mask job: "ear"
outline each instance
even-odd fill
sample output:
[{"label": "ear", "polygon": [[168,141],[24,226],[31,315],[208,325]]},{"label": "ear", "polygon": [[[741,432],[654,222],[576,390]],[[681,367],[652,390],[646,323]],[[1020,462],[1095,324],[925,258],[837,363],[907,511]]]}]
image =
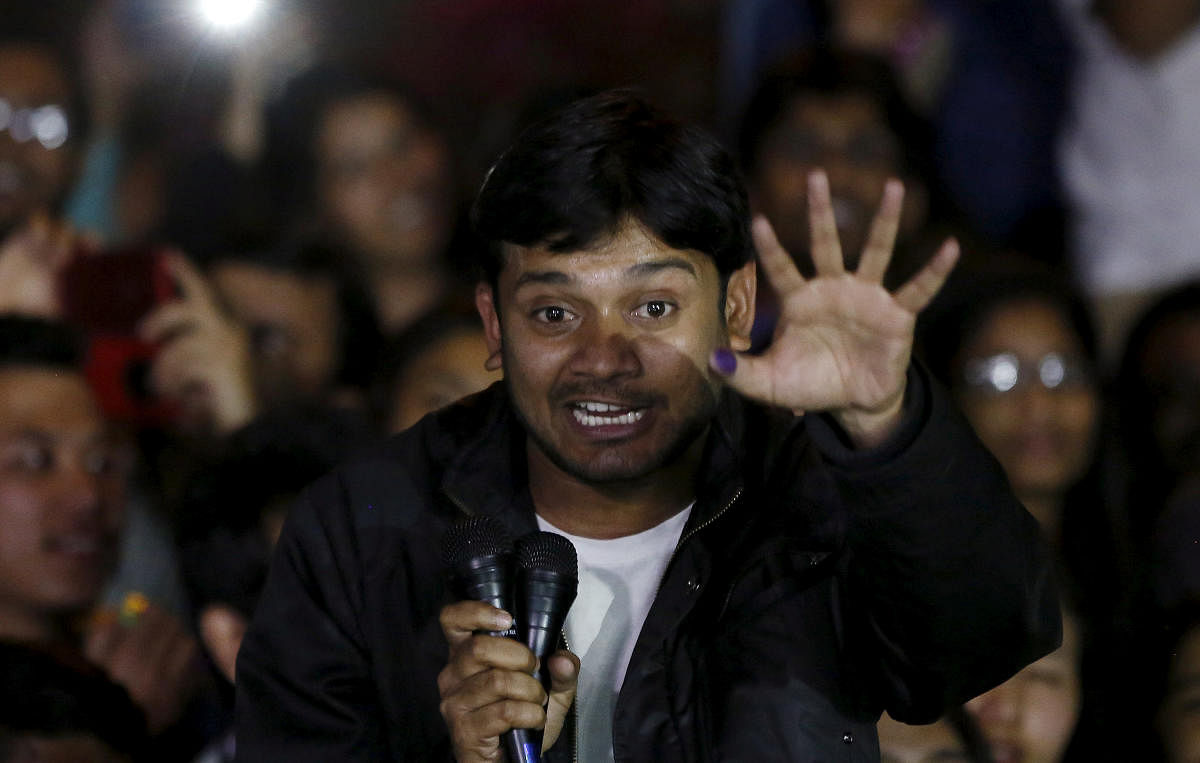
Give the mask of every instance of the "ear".
[{"label": "ear", "polygon": [[751,345],[751,330],[754,324],[757,279],[756,274],[756,262],[751,260],[731,274],[727,282],[724,311],[730,346],[736,351],[747,351]]},{"label": "ear", "polygon": [[475,304],[483,323],[487,348],[489,356],[485,363],[485,368],[490,371],[502,370],[502,360],[501,327],[493,289],[491,285],[485,282],[479,282],[476,287],[475,294]]}]

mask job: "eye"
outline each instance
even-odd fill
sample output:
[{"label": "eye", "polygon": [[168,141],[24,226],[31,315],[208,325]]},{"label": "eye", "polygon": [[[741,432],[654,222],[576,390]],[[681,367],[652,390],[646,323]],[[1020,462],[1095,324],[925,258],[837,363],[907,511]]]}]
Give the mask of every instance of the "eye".
[{"label": "eye", "polygon": [[672,313],[676,306],[664,300],[651,300],[638,307],[634,312],[637,317],[653,319],[661,319]]},{"label": "eye", "polygon": [[91,474],[98,476],[107,476],[126,477],[132,469],[133,463],[133,455],[128,449],[112,445],[103,445],[91,449],[84,453],[83,458],[84,467]]},{"label": "eye", "polygon": [[539,308],[533,311],[532,315],[535,320],[542,323],[555,324],[564,323],[574,318],[574,315],[564,307],[556,305],[552,305]]},{"label": "eye", "polygon": [[54,464],[54,452],[48,447],[30,442],[13,444],[5,448],[0,456],[0,463],[6,471],[30,473],[41,473],[52,469]]}]

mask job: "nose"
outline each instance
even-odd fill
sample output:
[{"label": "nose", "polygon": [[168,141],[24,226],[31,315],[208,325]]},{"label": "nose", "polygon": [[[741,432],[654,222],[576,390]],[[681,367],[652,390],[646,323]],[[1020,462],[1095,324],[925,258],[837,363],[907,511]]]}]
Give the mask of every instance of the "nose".
[{"label": "nose", "polygon": [[98,514],[102,506],[102,495],[101,478],[79,463],[63,467],[58,478],[58,488],[56,496],[62,510],[76,516]]},{"label": "nose", "polygon": [[631,327],[617,314],[598,315],[584,330],[576,332],[577,346],[572,356],[569,368],[573,375],[600,379],[614,379],[639,376],[642,368],[637,351],[636,338]]},{"label": "nose", "polygon": [[1027,422],[1034,424],[1045,424],[1053,418],[1057,405],[1058,391],[1047,388],[1035,381],[1027,384],[1020,390],[1023,414]]}]

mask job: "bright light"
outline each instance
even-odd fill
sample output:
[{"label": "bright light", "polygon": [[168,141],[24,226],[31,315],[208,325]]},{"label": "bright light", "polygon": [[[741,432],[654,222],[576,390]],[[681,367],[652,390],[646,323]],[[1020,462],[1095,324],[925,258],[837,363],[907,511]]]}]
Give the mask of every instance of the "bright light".
[{"label": "bright light", "polygon": [[202,17],[208,24],[217,29],[232,31],[246,26],[260,13],[264,4],[262,0],[197,0],[197,7]]}]

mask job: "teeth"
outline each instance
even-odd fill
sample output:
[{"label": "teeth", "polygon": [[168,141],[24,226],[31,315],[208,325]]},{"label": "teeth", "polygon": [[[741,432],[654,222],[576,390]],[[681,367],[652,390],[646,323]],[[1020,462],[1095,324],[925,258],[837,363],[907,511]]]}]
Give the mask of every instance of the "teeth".
[{"label": "teeth", "polygon": [[579,407],[593,413],[604,413],[612,411],[621,410],[621,407],[604,403],[587,401],[579,404]]},{"label": "teeth", "polygon": [[[585,426],[591,427],[619,425],[627,425],[632,424],[642,419],[645,411],[631,411],[624,414],[612,416],[603,416],[591,415],[588,411],[595,410],[589,407],[586,411],[580,407],[576,407],[573,413],[578,422]],[[606,406],[602,404],[584,404],[589,405],[603,405],[605,411],[618,409],[614,406]]]}]

